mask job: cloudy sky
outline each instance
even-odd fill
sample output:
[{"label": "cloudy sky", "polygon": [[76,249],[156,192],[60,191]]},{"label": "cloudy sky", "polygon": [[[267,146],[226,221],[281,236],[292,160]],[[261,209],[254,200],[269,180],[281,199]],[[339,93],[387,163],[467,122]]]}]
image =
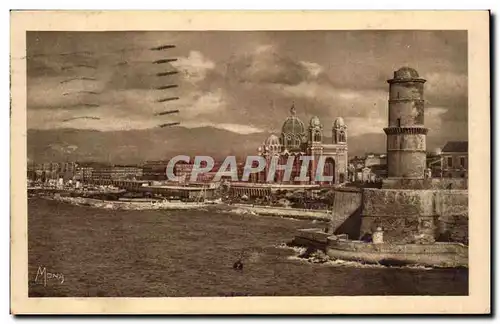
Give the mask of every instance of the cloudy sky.
[{"label": "cloudy sky", "polygon": [[[192,128],[210,126],[242,135],[260,133],[279,132],[283,120],[289,113],[290,106],[294,101],[298,116],[306,123],[314,114],[319,117],[326,129],[330,129],[335,117],[342,116],[346,120],[350,137],[381,133],[387,121],[388,80],[400,66],[412,66],[425,78],[426,122],[434,139],[449,138],[450,131],[458,139],[467,139],[467,33],[460,31],[280,31],[276,32],[31,32],[27,33],[28,95],[28,128],[42,130],[62,128],[91,129],[105,131],[152,129],[163,123],[180,121],[182,127]],[[179,108],[180,114],[156,117],[154,113]],[[153,51],[149,48],[174,43],[176,48],[163,51]],[[164,58],[178,58],[171,65],[151,63]],[[178,75],[159,77],[155,73],[177,69]],[[177,84],[179,88],[164,90],[154,89],[169,84]],[[158,98],[179,97],[177,101],[158,103]]]}]

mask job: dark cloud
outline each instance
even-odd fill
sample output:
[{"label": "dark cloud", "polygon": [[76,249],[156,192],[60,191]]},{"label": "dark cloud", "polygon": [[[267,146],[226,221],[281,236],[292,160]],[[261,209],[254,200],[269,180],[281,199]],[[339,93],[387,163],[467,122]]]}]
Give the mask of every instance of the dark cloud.
[{"label": "dark cloud", "polygon": [[241,82],[247,82],[263,84],[264,83],[294,85],[306,80],[309,76],[309,72],[305,66],[287,57],[285,53],[281,53],[271,45],[265,46],[258,47],[253,53],[247,53],[235,58],[227,63],[226,70],[230,78],[235,78]]},{"label": "dark cloud", "polygon": [[[56,121],[85,114],[85,103],[98,105],[100,121],[79,121],[82,128],[94,127],[103,130],[123,127],[127,129],[154,127],[151,116],[166,109],[180,109],[178,120],[195,125],[225,125],[226,129],[237,129],[240,124],[248,128],[279,131],[293,101],[301,118],[306,124],[313,115],[319,116],[327,130],[336,116],[347,117],[351,134],[370,134],[382,132],[387,117],[387,79],[391,78],[394,70],[407,65],[416,68],[427,81],[425,90],[426,106],[433,116],[426,119],[441,121],[431,126],[441,131],[434,133],[443,138],[447,128],[467,124],[467,33],[458,31],[287,31],[261,32],[215,32],[28,32],[28,125],[34,128],[62,127]],[[178,47],[167,51],[149,51],[151,47],[158,46],[172,42]],[[96,78],[95,82],[75,81],[61,85],[62,80],[83,76]],[[156,102],[163,94],[179,97],[179,101],[160,104]],[[180,71],[177,75],[160,78],[155,73],[173,70]],[[179,84],[178,88],[158,92],[156,88],[170,84]],[[152,64],[158,60],[173,58],[179,61],[163,64]],[[54,117],[45,113],[52,111]]]},{"label": "dark cloud", "polygon": [[408,65],[414,67],[423,74],[434,72],[455,72],[461,74],[467,74],[467,31],[399,31],[389,30],[379,31],[357,30],[355,31],[309,31],[277,32],[272,34],[273,43],[281,48],[295,60],[313,61],[325,67],[332,80],[340,83],[350,88],[370,88],[384,86],[386,80],[392,77],[392,71],[401,66]]},{"label": "dark cloud", "polygon": [[431,73],[425,78],[427,79],[425,91],[426,105],[431,108],[434,107],[442,107],[447,108],[446,114],[441,115],[441,119],[452,121],[466,121],[468,112],[468,80],[467,75],[452,73]]}]

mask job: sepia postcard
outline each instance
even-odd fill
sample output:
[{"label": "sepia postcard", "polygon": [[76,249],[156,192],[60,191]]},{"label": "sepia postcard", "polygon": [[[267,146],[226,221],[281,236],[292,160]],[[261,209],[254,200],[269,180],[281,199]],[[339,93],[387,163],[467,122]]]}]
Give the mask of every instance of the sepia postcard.
[{"label": "sepia postcard", "polygon": [[489,40],[490,12],[484,11],[90,11],[12,11],[11,24],[11,314],[490,314],[490,60]]}]

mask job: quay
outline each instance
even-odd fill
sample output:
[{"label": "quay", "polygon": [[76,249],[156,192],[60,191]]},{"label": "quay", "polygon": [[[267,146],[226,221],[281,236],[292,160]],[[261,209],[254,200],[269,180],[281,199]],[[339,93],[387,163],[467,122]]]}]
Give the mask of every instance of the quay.
[{"label": "quay", "polygon": [[[164,184],[157,184],[153,181],[137,180],[116,180],[105,179],[101,180],[96,180],[89,183],[89,185],[97,187],[100,186],[108,186],[116,188],[120,191],[119,192],[106,189],[104,192],[112,192],[117,194],[120,196],[128,192],[137,193],[149,193],[153,195],[159,195],[167,197],[173,197],[189,199],[200,197],[208,198],[209,199],[214,197],[215,189],[214,187],[209,187],[198,184],[188,186],[184,186]],[[49,192],[60,193],[69,191],[67,189],[61,188],[28,188],[28,192],[46,191]]]},{"label": "quay", "polygon": [[389,266],[417,265],[441,268],[468,268],[468,247],[461,243],[455,242],[436,242],[428,244],[403,243],[390,243],[384,242],[378,243],[366,242],[359,240],[350,240],[344,235],[333,235],[325,232],[320,229],[302,229],[297,231],[296,235],[292,243],[299,246],[306,246],[311,249],[319,250],[326,254],[329,258],[334,260],[338,259],[346,261],[352,261],[370,264],[377,264]]}]

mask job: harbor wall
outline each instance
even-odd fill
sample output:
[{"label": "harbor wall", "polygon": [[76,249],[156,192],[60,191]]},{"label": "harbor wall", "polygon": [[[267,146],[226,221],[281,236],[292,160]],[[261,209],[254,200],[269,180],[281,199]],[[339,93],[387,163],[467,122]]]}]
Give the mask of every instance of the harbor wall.
[{"label": "harbor wall", "polygon": [[435,202],[436,212],[439,216],[438,221],[438,241],[453,241],[468,244],[468,225],[469,221],[468,200],[468,191],[460,190],[445,190],[437,192]]},{"label": "harbor wall", "polygon": [[425,239],[431,242],[435,240],[468,243],[468,190],[414,190],[392,189],[363,189],[363,197],[360,234],[362,238],[370,235],[378,226],[384,230],[384,241],[395,243],[413,243],[425,234]]},{"label": "harbor wall", "polygon": [[433,200],[434,191],[428,190],[410,190],[388,189],[365,189],[363,192],[363,206],[361,228],[361,237],[363,238],[371,235],[377,227],[381,227],[384,232],[384,241],[390,243],[413,243],[418,234],[419,222],[424,218],[431,221],[431,232],[435,231]]},{"label": "harbor wall", "polygon": [[362,203],[362,190],[358,188],[339,188],[334,191],[334,200],[332,208],[332,214],[330,226],[330,232],[337,234],[346,234],[352,238],[358,238],[360,234]]},{"label": "harbor wall", "polygon": [[286,207],[266,206],[253,205],[241,204],[233,204],[232,207],[238,207],[245,210],[252,212],[259,215],[270,216],[275,216],[295,218],[302,219],[313,219],[325,221],[330,221],[331,215],[331,211],[327,210],[319,210],[303,209]]}]

